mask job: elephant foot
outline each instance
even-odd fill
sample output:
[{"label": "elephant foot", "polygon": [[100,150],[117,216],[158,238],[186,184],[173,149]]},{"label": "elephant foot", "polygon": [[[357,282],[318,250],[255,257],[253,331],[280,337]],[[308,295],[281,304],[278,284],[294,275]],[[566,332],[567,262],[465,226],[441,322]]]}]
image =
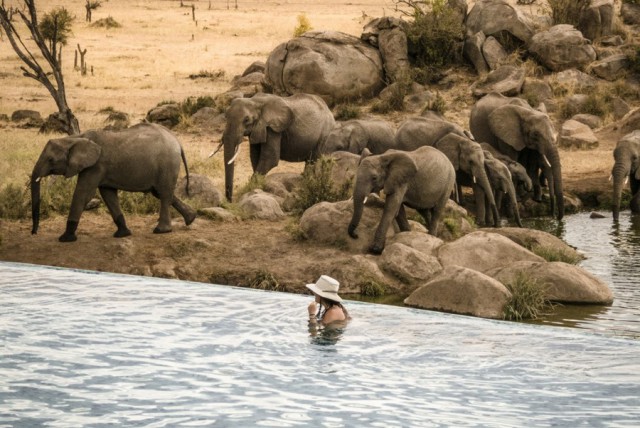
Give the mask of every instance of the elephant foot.
[{"label": "elephant foot", "polygon": [[172,229],[171,227],[167,228],[162,228],[159,226],[157,226],[153,231],[154,234],[158,234],[169,233],[173,230]]},{"label": "elephant foot", "polygon": [[59,242],[73,242],[77,240],[77,236],[74,234],[69,234],[65,233],[58,238]]},{"label": "elephant foot", "polygon": [[370,254],[379,255],[383,252],[384,248],[384,246],[381,247],[376,245],[372,245],[369,249]]},{"label": "elephant foot", "polygon": [[130,230],[128,229],[119,229],[114,233],[113,237],[118,238],[126,237],[131,235],[132,234]]},{"label": "elephant foot", "polygon": [[358,235],[356,231],[356,227],[355,226],[349,225],[348,229],[348,233],[351,238],[354,239],[358,239]]},{"label": "elephant foot", "polygon": [[183,216],[185,223],[187,226],[193,223],[193,222],[197,216],[196,212],[189,212],[187,215]]}]

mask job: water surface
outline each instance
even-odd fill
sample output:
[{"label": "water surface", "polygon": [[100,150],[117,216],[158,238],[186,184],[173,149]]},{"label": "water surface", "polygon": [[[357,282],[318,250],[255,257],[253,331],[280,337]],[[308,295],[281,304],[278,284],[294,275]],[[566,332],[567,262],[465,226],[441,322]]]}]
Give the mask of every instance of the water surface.
[{"label": "water surface", "polygon": [[636,427],[640,425],[640,341],[582,330],[496,321],[390,306],[348,301],[354,319],[344,330],[334,330],[312,337],[306,323],[308,296],[161,279],[85,272],[0,262],[0,427],[59,427],[328,426],[418,427],[441,426],[485,426],[500,427],[595,426]]}]

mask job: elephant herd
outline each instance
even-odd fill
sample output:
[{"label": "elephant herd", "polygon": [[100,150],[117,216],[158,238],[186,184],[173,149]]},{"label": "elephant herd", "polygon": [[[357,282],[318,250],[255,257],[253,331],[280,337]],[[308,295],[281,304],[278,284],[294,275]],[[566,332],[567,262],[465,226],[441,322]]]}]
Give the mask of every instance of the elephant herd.
[{"label": "elephant herd", "polygon": [[[459,196],[460,186],[472,187],[476,205],[476,219],[481,224],[497,225],[505,194],[516,223],[521,226],[516,194],[518,189],[533,191],[534,199],[541,200],[541,186],[547,182],[552,213],[560,220],[564,213],[562,174],[554,128],[548,115],[531,107],[523,100],[494,93],[481,98],[471,109],[468,131],[433,112],[408,118],[395,129],[389,122],[376,119],[336,121],[327,104],[317,95],[299,94],[287,97],[258,93],[252,97],[234,99],[225,112],[226,124],[220,144],[213,154],[224,147],[225,195],[230,202],[233,197],[234,164],[244,137],[248,137],[253,173],[265,175],[282,160],[290,162],[309,162],[338,151],[347,151],[361,155],[354,185],[353,197],[354,211],[347,233],[357,239],[356,231],[368,194],[384,190],[385,206],[370,252],[379,253],[383,250],[386,231],[394,218],[401,230],[409,230],[404,207],[413,208],[424,217],[431,234],[437,234],[438,224],[448,198]],[[48,175],[78,176],[65,232],[58,240],[65,242],[77,240],[75,233],[84,207],[98,189],[117,227],[114,237],[127,237],[130,233],[119,205],[117,191],[150,192],[161,201],[160,218],[154,233],[165,233],[171,230],[170,206],[176,208],[188,226],[195,218],[195,211],[174,194],[181,163],[185,166],[188,187],[188,169],[182,146],[169,131],[156,124],[142,123],[121,131],[93,130],[71,137],[49,140],[35,165],[31,177],[33,234],[39,229],[40,179]],[[640,130],[621,140],[614,154],[614,220],[618,218],[619,202],[623,179],[631,177],[632,210],[640,212]]]}]

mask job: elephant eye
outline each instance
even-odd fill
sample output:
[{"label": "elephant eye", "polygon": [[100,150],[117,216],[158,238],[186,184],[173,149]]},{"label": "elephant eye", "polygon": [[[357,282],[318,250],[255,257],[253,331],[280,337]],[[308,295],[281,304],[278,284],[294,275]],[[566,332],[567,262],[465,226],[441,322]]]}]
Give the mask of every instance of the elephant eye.
[{"label": "elephant eye", "polygon": [[243,124],[246,126],[250,124],[251,122],[251,118],[249,117],[245,117],[243,120]]}]

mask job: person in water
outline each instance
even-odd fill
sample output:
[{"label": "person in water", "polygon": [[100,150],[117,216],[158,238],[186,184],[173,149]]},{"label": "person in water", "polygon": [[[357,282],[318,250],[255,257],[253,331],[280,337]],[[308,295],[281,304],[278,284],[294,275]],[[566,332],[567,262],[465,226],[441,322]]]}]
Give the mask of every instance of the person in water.
[{"label": "person in water", "polygon": [[333,322],[344,321],[350,319],[347,309],[342,304],[342,299],[338,294],[339,282],[333,278],[323,274],[314,284],[308,284],[305,286],[315,294],[315,300],[309,304],[308,311],[310,322],[314,323],[319,320],[322,324],[327,325]]}]

